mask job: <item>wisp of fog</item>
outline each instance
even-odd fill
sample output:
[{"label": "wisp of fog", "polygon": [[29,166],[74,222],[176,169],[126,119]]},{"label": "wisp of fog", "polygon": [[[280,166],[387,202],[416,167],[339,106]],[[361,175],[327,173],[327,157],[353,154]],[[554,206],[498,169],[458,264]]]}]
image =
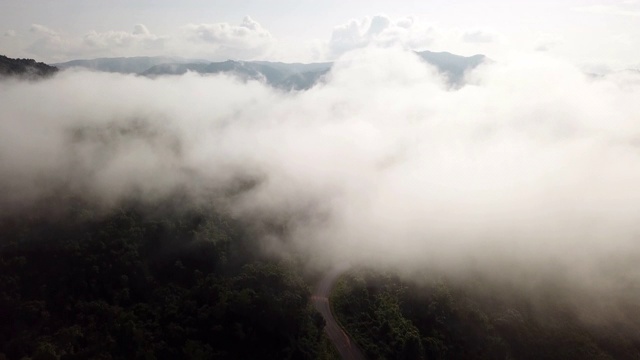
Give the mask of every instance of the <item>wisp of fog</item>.
[{"label": "wisp of fog", "polygon": [[241,182],[249,185],[223,200],[235,217],[282,223],[286,229],[281,235],[264,236],[265,248],[273,252],[292,251],[307,254],[319,263],[344,261],[409,269],[427,265],[451,272],[470,265],[498,273],[515,272],[515,267],[560,273],[587,289],[634,283],[637,295],[640,276],[640,158],[640,75],[628,71],[601,77],[587,75],[571,64],[539,54],[523,54],[481,65],[466,75],[464,86],[452,89],[435,69],[407,50],[366,48],[349,53],[339,59],[321,83],[305,92],[284,92],[255,81],[245,81],[226,75],[187,75],[152,78],[81,71],[63,71],[51,79],[35,82],[13,80],[0,82],[0,200],[5,211],[33,202],[60,185],[79,194],[90,194],[104,203],[113,203],[134,191],[155,198],[185,188],[196,199],[207,192],[228,189]]}]

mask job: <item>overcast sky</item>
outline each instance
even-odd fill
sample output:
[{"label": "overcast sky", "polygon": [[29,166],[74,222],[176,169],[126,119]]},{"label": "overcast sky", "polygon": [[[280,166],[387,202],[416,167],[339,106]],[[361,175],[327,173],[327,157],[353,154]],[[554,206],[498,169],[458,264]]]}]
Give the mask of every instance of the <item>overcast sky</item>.
[{"label": "overcast sky", "polygon": [[175,1],[161,0],[0,0],[0,53],[13,57],[29,57],[48,62],[109,56],[166,55],[221,60],[230,58],[243,60],[258,59],[307,62],[333,59],[351,49],[374,44],[380,46],[400,46],[417,50],[448,51],[464,55],[482,53],[498,59],[513,52],[543,51],[568,59],[582,66],[595,69],[637,67],[640,63],[640,0],[542,0],[538,1],[498,0],[367,1],[265,0],[208,1],[192,0]]}]

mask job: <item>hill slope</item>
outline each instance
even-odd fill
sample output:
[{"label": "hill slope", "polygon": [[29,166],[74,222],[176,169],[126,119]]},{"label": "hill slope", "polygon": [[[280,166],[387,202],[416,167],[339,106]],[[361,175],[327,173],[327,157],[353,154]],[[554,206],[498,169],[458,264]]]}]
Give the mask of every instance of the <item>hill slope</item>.
[{"label": "hill slope", "polygon": [[30,59],[15,59],[0,55],[0,77],[7,76],[15,76],[33,79],[54,75],[58,70],[58,68]]}]

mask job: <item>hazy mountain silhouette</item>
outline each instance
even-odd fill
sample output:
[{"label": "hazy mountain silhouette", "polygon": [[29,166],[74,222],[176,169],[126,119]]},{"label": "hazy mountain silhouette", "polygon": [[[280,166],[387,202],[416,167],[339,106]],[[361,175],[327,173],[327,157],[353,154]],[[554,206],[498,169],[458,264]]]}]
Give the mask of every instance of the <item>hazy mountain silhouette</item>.
[{"label": "hazy mountain silhouette", "polygon": [[438,52],[425,51],[417,53],[420,57],[429,63],[435,66],[448,77],[450,82],[458,85],[463,79],[465,72],[474,68],[479,65],[487,59],[484,55],[479,54],[468,57],[452,54],[448,52]]},{"label": "hazy mountain silhouette", "polygon": [[[205,64],[201,63],[162,64],[153,66],[141,74],[149,76],[168,75],[180,75],[190,71],[206,74],[219,73],[233,73],[244,79],[262,79],[267,83],[278,88],[300,90],[311,88],[330,70],[332,62],[306,64],[259,61],[229,61]],[[457,85],[462,82],[465,72],[474,68],[487,59],[484,55],[477,55],[466,57],[445,52],[436,52],[424,51],[416,53],[425,61],[433,65],[446,76],[451,84]]]},{"label": "hazy mountain silhouette", "polygon": [[[87,68],[98,71],[137,74],[147,76],[180,75],[190,72],[205,74],[229,73],[237,76],[245,80],[260,80],[274,87],[287,90],[302,90],[309,89],[322,80],[323,76],[331,69],[333,63],[329,62],[304,64],[262,61],[243,61],[229,60],[222,62],[210,62],[203,60],[196,60],[168,57],[130,57],[128,58],[101,58],[90,60],[75,60],[63,63],[54,64],[62,69],[77,67]],[[462,82],[465,72],[476,67],[487,58],[483,55],[476,55],[468,57],[442,52],[423,51],[417,53],[422,59],[438,68],[448,79],[451,84],[455,86]]]},{"label": "hazy mountain silhouette", "polygon": [[74,67],[85,68],[98,71],[120,73],[140,73],[156,65],[170,63],[206,63],[206,60],[192,59],[185,59],[178,57],[172,57],[159,56],[155,57],[124,57],[108,58],[84,59],[74,60],[66,62],[53,64],[61,69],[73,68]]},{"label": "hazy mountain silhouette", "polygon": [[204,74],[231,73],[238,76],[243,79],[263,80],[268,84],[278,88],[299,90],[311,88],[331,67],[332,63],[300,64],[296,63],[292,64],[261,61],[252,62],[248,61],[239,61],[230,60],[223,62],[216,62],[205,64],[163,64],[154,66],[141,74],[148,76],[169,75],[180,75],[190,71]]}]

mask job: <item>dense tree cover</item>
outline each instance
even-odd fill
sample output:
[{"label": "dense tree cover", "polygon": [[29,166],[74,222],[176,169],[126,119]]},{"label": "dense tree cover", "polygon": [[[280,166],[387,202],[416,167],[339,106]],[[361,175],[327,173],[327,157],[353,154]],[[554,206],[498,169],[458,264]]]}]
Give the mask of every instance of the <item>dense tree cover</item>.
[{"label": "dense tree cover", "polygon": [[65,359],[95,358],[100,359],[316,359],[326,357],[327,342],[322,332],[324,321],[309,305],[309,288],[291,265],[259,257],[254,251],[255,241],[243,225],[209,208],[187,209],[178,205],[180,201],[163,201],[154,205],[126,204],[114,210],[100,211],[80,202],[57,211],[39,215],[4,215],[0,225],[0,358]]},{"label": "dense tree cover", "polygon": [[547,303],[535,304],[523,290],[494,285],[488,279],[463,283],[441,280],[422,285],[405,281],[390,275],[360,269],[342,277],[333,294],[333,306],[338,318],[370,359],[636,359],[640,358],[640,319],[629,319],[636,327],[613,322],[588,325],[566,304],[549,294]]},{"label": "dense tree cover", "polygon": [[25,78],[34,79],[53,75],[59,70],[55,67],[30,59],[15,59],[0,55],[0,78],[3,76],[17,76]]}]

